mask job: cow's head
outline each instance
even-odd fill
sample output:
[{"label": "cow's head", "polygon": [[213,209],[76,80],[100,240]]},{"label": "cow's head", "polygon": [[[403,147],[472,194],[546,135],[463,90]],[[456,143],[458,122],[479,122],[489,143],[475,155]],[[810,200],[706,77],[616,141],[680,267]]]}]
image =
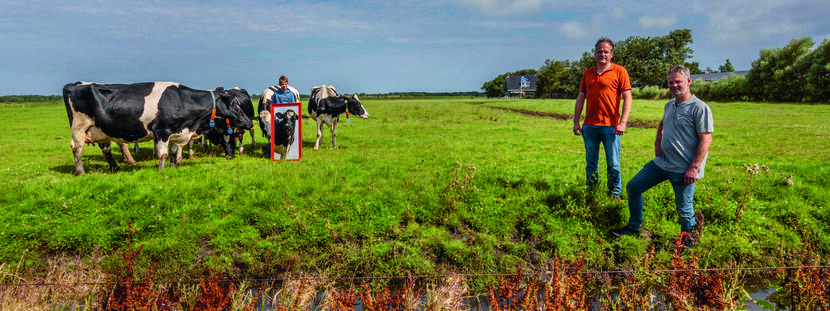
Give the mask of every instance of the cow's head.
[{"label": "cow's head", "polygon": [[355,93],[350,97],[346,96],[342,96],[347,103],[347,108],[350,113],[354,115],[359,116],[365,119],[369,119],[369,113],[365,109]]},{"label": "cow's head", "polygon": [[253,119],[256,116],[252,101],[251,101],[249,93],[244,89],[238,87],[234,87],[234,88],[227,91],[235,96],[238,96],[239,100],[241,103],[241,107],[245,114],[249,119]]},{"label": "cow's head", "polygon": [[293,110],[290,109],[284,112],[277,112],[274,117],[274,132],[277,137],[284,134],[287,138],[293,138],[296,124],[298,117],[297,113]]},{"label": "cow's head", "polygon": [[250,114],[253,115],[253,109],[249,94],[243,89],[237,89],[225,90],[221,87],[219,87],[214,91],[218,96],[216,106],[217,112],[216,117],[226,119],[230,121],[232,127],[247,130],[253,128],[253,123],[247,113],[243,108],[243,106],[250,106]]}]

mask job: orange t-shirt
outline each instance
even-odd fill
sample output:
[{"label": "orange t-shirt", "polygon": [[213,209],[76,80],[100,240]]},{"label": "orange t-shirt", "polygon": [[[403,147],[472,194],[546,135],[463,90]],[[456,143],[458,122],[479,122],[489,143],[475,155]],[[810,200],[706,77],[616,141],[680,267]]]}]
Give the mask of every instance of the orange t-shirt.
[{"label": "orange t-shirt", "polygon": [[580,92],[585,93],[586,103],[586,115],[584,125],[607,126],[616,126],[620,118],[620,105],[622,92],[631,89],[630,80],[626,69],[622,66],[612,63],[610,68],[601,74],[597,74],[596,66],[584,71],[580,87]]}]

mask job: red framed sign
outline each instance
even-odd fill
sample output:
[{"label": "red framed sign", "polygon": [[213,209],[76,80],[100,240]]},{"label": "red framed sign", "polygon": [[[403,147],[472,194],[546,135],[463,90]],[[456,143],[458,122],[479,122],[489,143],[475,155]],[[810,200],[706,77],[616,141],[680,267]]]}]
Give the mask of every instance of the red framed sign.
[{"label": "red framed sign", "polygon": [[301,102],[294,103],[272,103],[270,107],[271,119],[271,160],[275,161],[284,160],[301,160],[302,156],[302,131]]}]

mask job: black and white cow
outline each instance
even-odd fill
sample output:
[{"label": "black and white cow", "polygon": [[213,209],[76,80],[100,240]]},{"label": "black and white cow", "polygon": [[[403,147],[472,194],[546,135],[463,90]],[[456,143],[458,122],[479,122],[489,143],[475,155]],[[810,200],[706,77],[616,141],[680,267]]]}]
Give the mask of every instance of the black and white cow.
[{"label": "black and white cow", "polygon": [[[159,165],[159,172],[164,168],[165,161],[169,158],[168,146],[181,148],[195,135],[200,135],[206,130],[210,128],[209,121],[219,119],[228,120],[233,126],[248,130],[254,126],[241,107],[243,101],[250,98],[244,93],[231,92],[220,87],[215,90],[195,90],[173,82],[150,82],[131,84],[103,84],[83,82],[66,84],[63,89],[63,96],[72,133],[71,145],[75,161],[76,175],[85,175],[81,159],[84,143],[98,144],[112,171],[117,171],[118,166],[113,159],[110,148],[110,142],[128,143],[153,140],[158,145]],[[171,166],[175,166],[177,161],[171,161]]]},{"label": "black and white cow", "polygon": [[[263,137],[266,137],[270,142],[271,135],[271,114],[270,110],[271,98],[278,89],[278,86],[270,86],[262,92],[258,106],[259,123]],[[300,97],[299,93],[293,86],[287,86],[288,90],[293,93],[295,98],[299,103]],[[263,152],[263,156],[266,156],[271,153],[268,153]],[[253,143],[253,134],[252,136],[253,149],[255,147],[255,143]],[[270,143],[265,143],[270,149]]]},{"label": "black and white cow", "polygon": [[311,91],[311,97],[308,103],[308,112],[312,119],[316,121],[317,125],[317,139],[313,149],[317,150],[321,143],[323,123],[331,128],[332,144],[334,149],[338,148],[336,141],[336,129],[340,114],[346,113],[348,119],[348,113],[367,119],[369,115],[358,98],[356,94],[351,96],[340,96],[333,86],[321,85],[323,86],[314,86]]},{"label": "black and white cow", "polygon": [[[209,144],[221,147],[225,153],[225,158],[230,159],[234,157],[237,149],[237,141],[239,141],[239,152],[241,156],[244,152],[244,130],[231,126],[227,119],[217,118],[215,121],[215,126],[206,130],[200,135],[194,135],[188,143],[188,152],[189,158],[194,159],[193,142],[200,143],[202,151],[206,150]],[[236,87],[225,91],[236,97],[245,99],[239,101],[240,106],[247,116],[252,120],[255,116],[253,106],[250,96],[247,90]],[[122,151],[124,157],[124,161],[132,165],[136,164],[131,155],[129,150],[125,148],[126,143],[117,143]],[[183,149],[179,147],[176,155],[177,163],[181,163]],[[134,148],[136,153],[139,152],[139,147],[137,142]],[[250,131],[253,142],[253,127]],[[158,152],[156,146],[154,146],[154,153]]]},{"label": "black and white cow", "polygon": [[[219,146],[225,151],[225,158],[233,158],[237,149],[237,140],[238,144],[239,155],[244,154],[244,129],[233,126],[225,120],[218,119],[214,127],[206,131],[203,136],[207,141],[214,145]],[[244,89],[237,87],[226,91],[233,95],[245,99],[240,101],[240,106],[247,117],[252,120],[255,116],[253,105],[248,92]],[[249,129],[253,147],[255,148],[253,128]],[[208,144],[203,138],[202,143],[203,148]],[[191,158],[192,156],[192,144],[189,144]]]},{"label": "black and white cow", "polygon": [[[283,113],[277,112],[274,117],[274,127],[273,131],[274,151],[275,152],[280,154],[280,159],[284,160],[289,151],[291,146],[293,145],[298,115],[294,110],[289,109]],[[262,153],[270,155],[270,144],[265,147]]]}]

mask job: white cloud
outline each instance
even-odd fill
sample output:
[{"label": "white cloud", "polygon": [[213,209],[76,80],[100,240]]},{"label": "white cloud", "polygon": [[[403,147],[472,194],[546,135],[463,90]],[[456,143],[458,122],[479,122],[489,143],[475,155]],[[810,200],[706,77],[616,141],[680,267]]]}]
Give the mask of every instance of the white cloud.
[{"label": "white cloud", "polygon": [[504,17],[514,15],[534,12],[539,10],[542,6],[544,0],[456,0],[457,4],[477,10],[487,15],[499,17]]},{"label": "white cloud", "polygon": [[564,36],[571,39],[575,39],[579,40],[593,37],[595,32],[586,25],[582,23],[574,21],[566,22],[560,26],[559,31],[560,35]]},{"label": "white cloud", "polygon": [[746,1],[736,0],[725,0],[713,1],[706,0],[693,3],[694,11],[705,15],[708,19],[705,26],[707,32],[715,42],[745,42],[771,39],[782,36],[795,38],[825,27],[827,23],[825,14],[830,10],[830,3],[825,1],[805,0],[759,0],[747,5]]},{"label": "white cloud", "polygon": [[625,13],[622,8],[618,7],[616,7],[612,9],[610,14],[613,18],[620,19],[624,18],[625,17]]},{"label": "white cloud", "polygon": [[676,24],[677,20],[676,16],[672,15],[656,16],[646,15],[642,15],[638,20],[639,25],[644,29],[664,29]]},{"label": "white cloud", "polygon": [[514,30],[529,29],[542,29],[548,26],[544,23],[540,22],[510,21],[503,21],[499,20],[495,21],[491,20],[485,20],[478,23],[479,26],[500,30]]}]

